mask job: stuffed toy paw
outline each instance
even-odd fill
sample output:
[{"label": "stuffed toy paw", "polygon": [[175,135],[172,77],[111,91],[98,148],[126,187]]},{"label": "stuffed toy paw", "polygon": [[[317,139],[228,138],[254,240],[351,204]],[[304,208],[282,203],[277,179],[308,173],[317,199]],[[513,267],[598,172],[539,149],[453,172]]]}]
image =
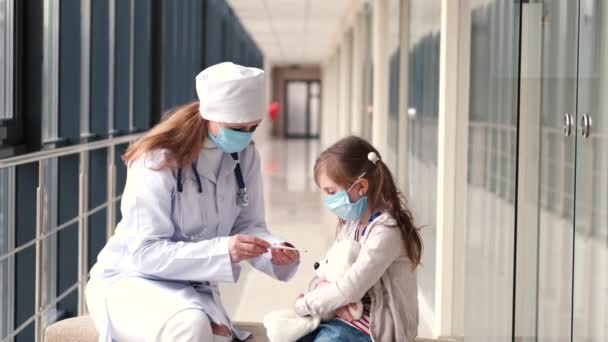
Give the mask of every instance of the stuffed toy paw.
[{"label": "stuffed toy paw", "polygon": [[271,342],[293,342],[313,331],[317,328],[320,322],[320,317],[314,316],[300,317],[292,310],[289,309],[270,312],[264,317],[263,322],[267,332],[267,336]]},{"label": "stuffed toy paw", "polygon": [[[306,335],[312,332],[317,328],[321,321],[327,321],[332,319],[336,316],[334,312],[328,313],[322,316],[314,316],[300,317],[292,310],[282,310],[270,312],[264,317],[263,321],[270,342],[294,342]],[[334,243],[327,253],[325,259],[315,263],[314,268],[317,277],[324,283],[329,283],[334,282],[341,278],[357,259],[360,249],[360,243],[350,240],[343,240]],[[360,300],[349,305],[348,309],[351,315],[355,320],[361,318],[363,313],[363,306]]]},{"label": "stuffed toy paw", "polygon": [[[335,282],[341,278],[356,260],[359,254],[360,249],[360,245],[358,242],[351,240],[342,240],[333,244],[324,259],[314,264],[314,267],[317,277],[325,283],[330,283]],[[353,319],[357,320],[361,318],[363,313],[363,305],[361,301],[359,301],[349,305],[348,309]],[[335,317],[335,316],[332,312],[328,315],[323,317],[323,322]]]}]

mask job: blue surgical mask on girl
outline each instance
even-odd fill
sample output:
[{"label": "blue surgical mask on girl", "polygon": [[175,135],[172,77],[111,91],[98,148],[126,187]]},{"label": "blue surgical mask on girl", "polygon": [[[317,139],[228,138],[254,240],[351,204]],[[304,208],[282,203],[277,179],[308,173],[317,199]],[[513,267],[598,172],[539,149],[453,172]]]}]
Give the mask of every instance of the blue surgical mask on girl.
[{"label": "blue surgical mask on girl", "polygon": [[253,132],[241,132],[228,129],[220,126],[220,130],[216,138],[210,131],[208,135],[212,142],[221,150],[226,153],[231,153],[240,152],[243,150],[252,142]]},{"label": "blue surgical mask on girl", "polygon": [[[368,203],[368,197],[364,196],[354,203],[351,203],[347,193],[353,188],[356,183],[356,181],[346,191],[342,191],[332,195],[326,196],[324,199],[324,203],[327,209],[343,220],[352,221],[360,219],[366,211]],[[363,173],[357,180],[361,179],[364,175]]]}]

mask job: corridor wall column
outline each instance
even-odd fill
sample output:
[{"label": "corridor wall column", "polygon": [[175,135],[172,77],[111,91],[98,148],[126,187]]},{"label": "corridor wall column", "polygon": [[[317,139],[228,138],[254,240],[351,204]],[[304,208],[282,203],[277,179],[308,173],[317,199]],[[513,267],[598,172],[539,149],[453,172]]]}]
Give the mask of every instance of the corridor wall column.
[{"label": "corridor wall column", "polygon": [[352,51],[353,55],[351,73],[352,77],[351,102],[351,117],[352,117],[350,129],[352,134],[360,136],[362,135],[362,122],[363,100],[363,61],[364,49],[369,48],[369,47],[364,46],[364,18],[362,13],[357,13],[353,28],[353,46]]},{"label": "corridor wall column", "polygon": [[350,134],[350,123],[352,114],[351,109],[351,88],[350,84],[352,79],[351,75],[352,69],[352,40],[353,38],[352,31],[347,31],[344,35],[343,41],[341,45],[340,60],[340,72],[339,81],[342,86],[340,88],[339,98],[340,104],[338,128],[339,138],[344,137]]},{"label": "corridor wall column", "polygon": [[373,57],[373,118],[372,141],[381,154],[387,153],[388,107],[388,63],[386,39],[388,32],[388,23],[387,19],[388,5],[388,0],[373,0]]},{"label": "corridor wall column", "polygon": [[[468,67],[470,61],[468,32],[461,31],[461,22],[463,27],[471,20],[462,21],[460,10],[469,1],[457,2],[449,0],[441,0],[441,24],[438,132],[437,205],[436,275],[434,335],[439,336],[455,336],[455,327],[463,325],[455,311],[455,299],[460,291],[464,291],[463,279],[464,269],[463,253],[466,219],[462,213],[467,212],[466,205],[467,164],[468,128],[468,97],[466,92],[469,88]],[[460,304],[456,303],[458,309]]]}]

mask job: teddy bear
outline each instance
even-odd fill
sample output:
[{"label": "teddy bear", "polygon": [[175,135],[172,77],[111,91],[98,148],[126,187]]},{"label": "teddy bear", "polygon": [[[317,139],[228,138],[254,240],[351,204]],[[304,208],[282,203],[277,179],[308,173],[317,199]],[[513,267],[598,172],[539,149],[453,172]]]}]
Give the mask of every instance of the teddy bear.
[{"label": "teddy bear", "polygon": [[[313,316],[301,317],[296,314],[293,309],[287,309],[270,312],[264,317],[263,322],[270,342],[293,342],[313,331],[318,327],[321,321],[327,321],[336,317],[334,312],[321,316]],[[324,259],[314,264],[314,270],[320,282],[334,282],[341,278],[357,259],[360,249],[360,244],[352,240],[341,240],[333,244],[328,251]],[[354,319],[360,319],[363,313],[363,306],[360,300],[348,306],[350,313]]]}]

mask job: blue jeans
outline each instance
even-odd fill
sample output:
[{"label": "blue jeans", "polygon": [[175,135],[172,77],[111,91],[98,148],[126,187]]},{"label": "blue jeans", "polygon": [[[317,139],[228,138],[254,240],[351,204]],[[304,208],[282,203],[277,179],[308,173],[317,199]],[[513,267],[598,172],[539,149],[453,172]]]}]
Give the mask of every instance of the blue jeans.
[{"label": "blue jeans", "polygon": [[328,322],[322,323],[319,326],[316,330],[298,340],[298,342],[371,342],[371,337],[352,326],[340,320],[335,319]]}]

